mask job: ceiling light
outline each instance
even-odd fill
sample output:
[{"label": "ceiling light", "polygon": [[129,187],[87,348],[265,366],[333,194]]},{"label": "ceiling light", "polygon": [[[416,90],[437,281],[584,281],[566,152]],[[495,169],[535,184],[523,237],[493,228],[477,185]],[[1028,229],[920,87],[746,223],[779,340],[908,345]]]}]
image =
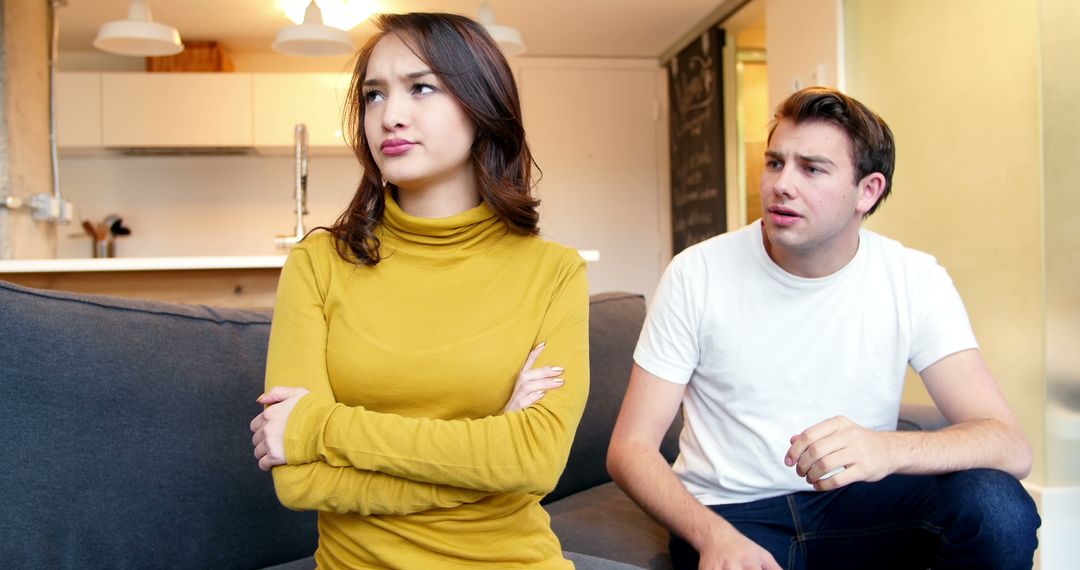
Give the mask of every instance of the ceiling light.
[{"label": "ceiling light", "polygon": [[478,21],[484,26],[503,52],[505,56],[510,57],[519,55],[525,52],[525,46],[520,32],[515,28],[497,24],[495,20],[494,12],[486,0],[483,0],[478,12]]},{"label": "ceiling light", "polygon": [[314,0],[311,0],[305,11],[303,23],[283,28],[278,34],[272,46],[273,51],[290,55],[311,56],[325,56],[340,55],[352,52],[354,48],[352,41],[344,30],[326,25],[323,22],[321,10]]},{"label": "ceiling light", "polygon": [[[317,4],[322,12],[322,22],[326,25],[348,31],[355,27],[372,15],[380,11],[375,0],[317,0]],[[286,16],[296,24],[303,23],[306,10],[310,0],[279,0],[279,5]]]},{"label": "ceiling light", "polygon": [[129,56],[166,56],[180,53],[184,48],[177,28],[153,21],[149,4],[144,0],[131,0],[127,19],[108,22],[102,25],[93,44],[97,49],[111,53]]}]

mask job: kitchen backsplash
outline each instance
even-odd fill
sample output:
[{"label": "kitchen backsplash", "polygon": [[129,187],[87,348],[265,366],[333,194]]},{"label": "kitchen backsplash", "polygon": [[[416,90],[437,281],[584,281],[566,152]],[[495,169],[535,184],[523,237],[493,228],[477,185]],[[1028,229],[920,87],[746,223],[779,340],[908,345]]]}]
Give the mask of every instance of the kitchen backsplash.
[{"label": "kitchen backsplash", "polygon": [[[57,256],[64,258],[91,257],[91,239],[78,226],[82,219],[98,222],[111,214],[120,215],[133,234],[117,239],[116,255],[120,257],[151,257],[233,255],[268,255],[283,252],[274,246],[274,236],[291,233],[295,223],[293,200],[293,159],[289,157],[245,156],[133,157],[94,156],[61,158],[61,182],[64,196],[76,205],[76,221],[61,230]],[[307,228],[332,223],[348,204],[361,176],[356,160],[350,157],[312,157],[309,163]]]}]

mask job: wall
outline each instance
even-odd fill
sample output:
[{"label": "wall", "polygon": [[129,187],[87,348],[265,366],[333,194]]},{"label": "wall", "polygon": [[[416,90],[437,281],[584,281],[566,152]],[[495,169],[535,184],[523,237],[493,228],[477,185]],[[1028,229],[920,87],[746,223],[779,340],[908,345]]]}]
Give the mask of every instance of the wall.
[{"label": "wall", "polygon": [[[281,252],[274,247],[274,235],[291,234],[295,224],[293,210],[293,158],[281,156],[174,156],[168,157],[96,156],[60,158],[62,192],[75,204],[77,220],[99,221],[111,214],[120,215],[131,229],[133,235],[117,239],[117,257],[132,257],[239,255],[267,255]],[[349,202],[360,177],[356,160],[348,157],[312,157],[309,162],[308,195],[309,213],[305,221],[308,227],[331,223]],[[56,256],[63,258],[90,257],[91,241],[76,224],[61,234]]]},{"label": "wall", "polygon": [[[882,115],[892,127],[898,144],[894,194],[866,226],[936,256],[950,273],[964,299],[984,355],[1036,452],[1032,480],[1039,483],[1045,476],[1042,254],[1042,205],[1037,13],[1033,1],[985,0],[934,1],[849,0],[845,6],[848,92]],[[909,390],[906,400],[929,401],[925,394]]]},{"label": "wall", "polygon": [[[1080,486],[1080,353],[1077,349],[1080,344],[1080,161],[1076,160],[1080,147],[1080,75],[1077,71],[1076,57],[1080,52],[1080,38],[1075,29],[1080,20],[1080,3],[1069,0],[1040,0],[1043,114],[1043,156],[1045,208],[1046,292],[1046,355],[1048,398],[1047,429],[1048,463],[1047,484]],[[1071,536],[1077,536],[1079,524]]]},{"label": "wall", "polygon": [[[32,194],[52,191],[49,152],[48,58],[50,26],[47,3],[21,0],[0,0],[0,110],[0,197],[17,196],[27,201]],[[32,220],[29,210],[12,211],[0,207],[0,258],[50,257],[55,248],[56,226]]]},{"label": "wall", "polygon": [[818,85],[844,88],[843,77],[843,56],[841,26],[843,15],[842,0],[765,0],[765,13],[767,33],[766,50],[768,57],[769,109],[774,110],[790,94],[803,87]]}]

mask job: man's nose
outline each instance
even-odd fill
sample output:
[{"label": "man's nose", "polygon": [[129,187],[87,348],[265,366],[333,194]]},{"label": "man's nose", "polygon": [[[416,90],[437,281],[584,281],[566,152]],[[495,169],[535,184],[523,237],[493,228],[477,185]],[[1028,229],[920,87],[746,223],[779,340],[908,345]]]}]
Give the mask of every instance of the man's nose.
[{"label": "man's nose", "polygon": [[796,178],[795,165],[789,164],[784,165],[779,171],[774,172],[771,178],[771,186],[770,190],[776,195],[790,198],[796,195]]}]

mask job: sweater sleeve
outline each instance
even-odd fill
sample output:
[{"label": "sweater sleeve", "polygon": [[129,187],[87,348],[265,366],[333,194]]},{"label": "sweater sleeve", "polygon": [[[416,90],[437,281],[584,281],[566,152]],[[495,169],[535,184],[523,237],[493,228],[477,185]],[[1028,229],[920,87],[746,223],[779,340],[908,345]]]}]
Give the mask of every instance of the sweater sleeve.
[{"label": "sweater sleeve", "polygon": [[552,491],[562,472],[589,392],[588,325],[588,291],[584,262],[575,254],[573,260],[564,259],[535,342],[547,342],[535,366],[554,365],[563,366],[565,384],[525,410],[478,419],[439,420],[380,413],[309,396],[301,399],[292,412],[285,436],[288,462],[298,464],[321,461],[334,466],[349,467],[378,472],[415,481],[497,493],[517,492],[542,495]]},{"label": "sweater sleeve", "polygon": [[[266,373],[266,389],[278,386],[306,387],[311,393],[302,400],[333,404],[334,400],[326,365],[327,324],[324,308],[327,274],[318,272],[311,255],[301,246],[290,253],[281,273],[271,330]],[[413,481],[367,470],[334,467],[321,462],[303,465],[275,466],[272,471],[276,491],[281,502],[287,507],[299,510],[321,510],[367,514],[409,514],[433,508],[446,508],[479,501],[486,493]]]},{"label": "sweater sleeve", "polygon": [[314,462],[301,465],[283,465],[274,467],[272,471],[276,493],[281,504],[290,509],[327,511],[342,514],[351,513],[361,515],[405,515],[437,508],[450,508],[478,501],[490,495],[485,492],[417,482],[402,478],[348,467],[335,467],[322,462]]}]

